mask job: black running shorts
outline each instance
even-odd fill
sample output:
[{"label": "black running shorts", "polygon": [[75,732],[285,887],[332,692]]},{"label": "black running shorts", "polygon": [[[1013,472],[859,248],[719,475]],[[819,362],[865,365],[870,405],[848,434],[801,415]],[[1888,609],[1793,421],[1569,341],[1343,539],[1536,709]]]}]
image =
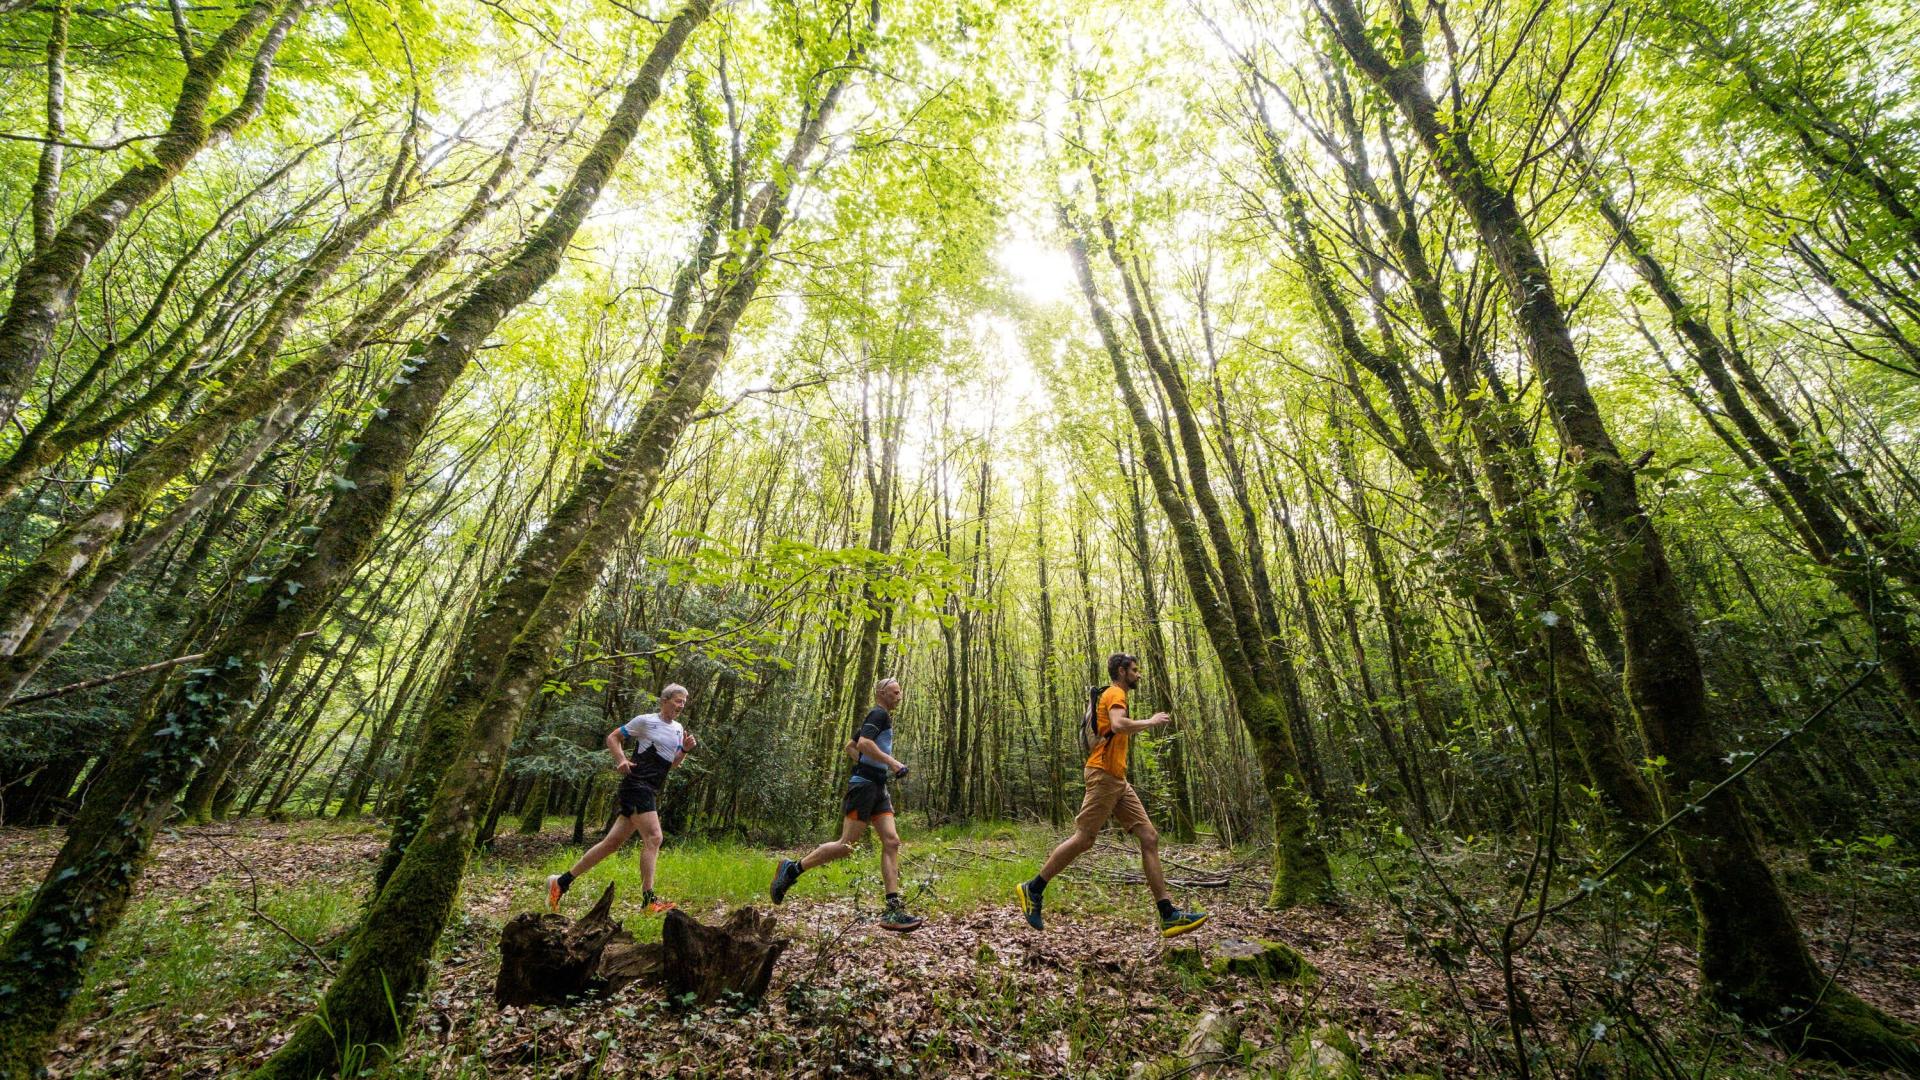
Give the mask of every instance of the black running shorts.
[{"label": "black running shorts", "polygon": [[618,806],[620,817],[657,811],[657,793],[654,787],[633,776],[629,775],[622,778],[618,791]]},{"label": "black running shorts", "polygon": [[843,803],[843,816],[854,818],[863,822],[870,822],[877,817],[894,813],[886,785],[857,778],[850,781]]}]

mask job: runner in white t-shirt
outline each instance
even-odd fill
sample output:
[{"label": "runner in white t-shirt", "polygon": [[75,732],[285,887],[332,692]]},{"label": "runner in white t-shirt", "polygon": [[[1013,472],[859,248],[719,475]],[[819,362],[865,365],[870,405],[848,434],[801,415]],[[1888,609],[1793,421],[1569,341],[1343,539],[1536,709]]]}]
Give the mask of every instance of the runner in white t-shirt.
[{"label": "runner in white t-shirt", "polygon": [[[658,913],[672,908],[672,903],[657,899],[653,890],[655,869],[662,838],[656,802],[669,772],[698,741],[677,721],[690,696],[685,687],[671,683],[661,691],[659,712],[638,715],[608,734],[605,741],[622,778],[618,793],[618,815],[605,839],[584,853],[568,872],[548,878],[548,902],[550,910],[558,913],[560,901],[573,881],[623,845],[636,830],[643,838],[640,859],[644,905],[648,911]],[[634,754],[629,758],[624,743],[629,737],[636,742]]]}]

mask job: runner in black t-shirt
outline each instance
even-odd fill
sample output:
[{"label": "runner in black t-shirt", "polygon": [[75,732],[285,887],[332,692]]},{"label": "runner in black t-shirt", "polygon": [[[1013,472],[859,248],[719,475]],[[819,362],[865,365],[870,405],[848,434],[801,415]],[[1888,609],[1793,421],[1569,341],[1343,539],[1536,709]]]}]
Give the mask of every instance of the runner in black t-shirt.
[{"label": "runner in black t-shirt", "polygon": [[909,768],[891,755],[893,743],[892,712],[904,695],[899,680],[888,677],[875,686],[875,706],[865,715],[848,749],[857,758],[844,800],[841,838],[821,845],[800,861],[779,860],[771,888],[772,900],[779,904],[804,871],[850,855],[870,825],[881,839],[882,872],[886,890],[886,908],[879,923],[883,929],[911,932],[925,922],[905,910],[899,894],[899,838],[887,785],[889,779],[907,777]]}]

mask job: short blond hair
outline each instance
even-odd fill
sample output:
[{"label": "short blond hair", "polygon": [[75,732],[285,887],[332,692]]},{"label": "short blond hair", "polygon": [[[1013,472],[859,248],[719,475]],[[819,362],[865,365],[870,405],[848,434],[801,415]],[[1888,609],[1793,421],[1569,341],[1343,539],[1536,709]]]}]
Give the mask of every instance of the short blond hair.
[{"label": "short blond hair", "polygon": [[900,680],[896,677],[886,677],[879,680],[875,685],[873,693],[876,699],[879,695],[887,686],[892,685],[897,687],[901,686]]}]

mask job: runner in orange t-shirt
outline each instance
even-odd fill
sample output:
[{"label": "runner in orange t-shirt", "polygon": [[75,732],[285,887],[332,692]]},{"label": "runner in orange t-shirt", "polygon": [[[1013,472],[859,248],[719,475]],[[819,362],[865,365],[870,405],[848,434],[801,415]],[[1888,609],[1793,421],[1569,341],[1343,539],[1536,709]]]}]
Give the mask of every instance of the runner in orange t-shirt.
[{"label": "runner in orange t-shirt", "polygon": [[1016,886],[1020,910],[1034,930],[1043,929],[1042,900],[1046,884],[1095,844],[1101,828],[1111,819],[1140,841],[1143,873],[1157,902],[1162,937],[1174,937],[1199,927],[1208,917],[1203,913],[1180,910],[1172,903],[1158,855],[1158,834],[1125,774],[1130,732],[1167,724],[1172,718],[1164,711],[1142,721],[1127,714],[1127,693],[1137,686],[1142,674],[1134,657],[1120,652],[1109,658],[1110,685],[1101,693],[1094,707],[1095,744],[1086,763],[1084,804],[1075,820],[1075,832],[1055,848],[1037,876]]}]

